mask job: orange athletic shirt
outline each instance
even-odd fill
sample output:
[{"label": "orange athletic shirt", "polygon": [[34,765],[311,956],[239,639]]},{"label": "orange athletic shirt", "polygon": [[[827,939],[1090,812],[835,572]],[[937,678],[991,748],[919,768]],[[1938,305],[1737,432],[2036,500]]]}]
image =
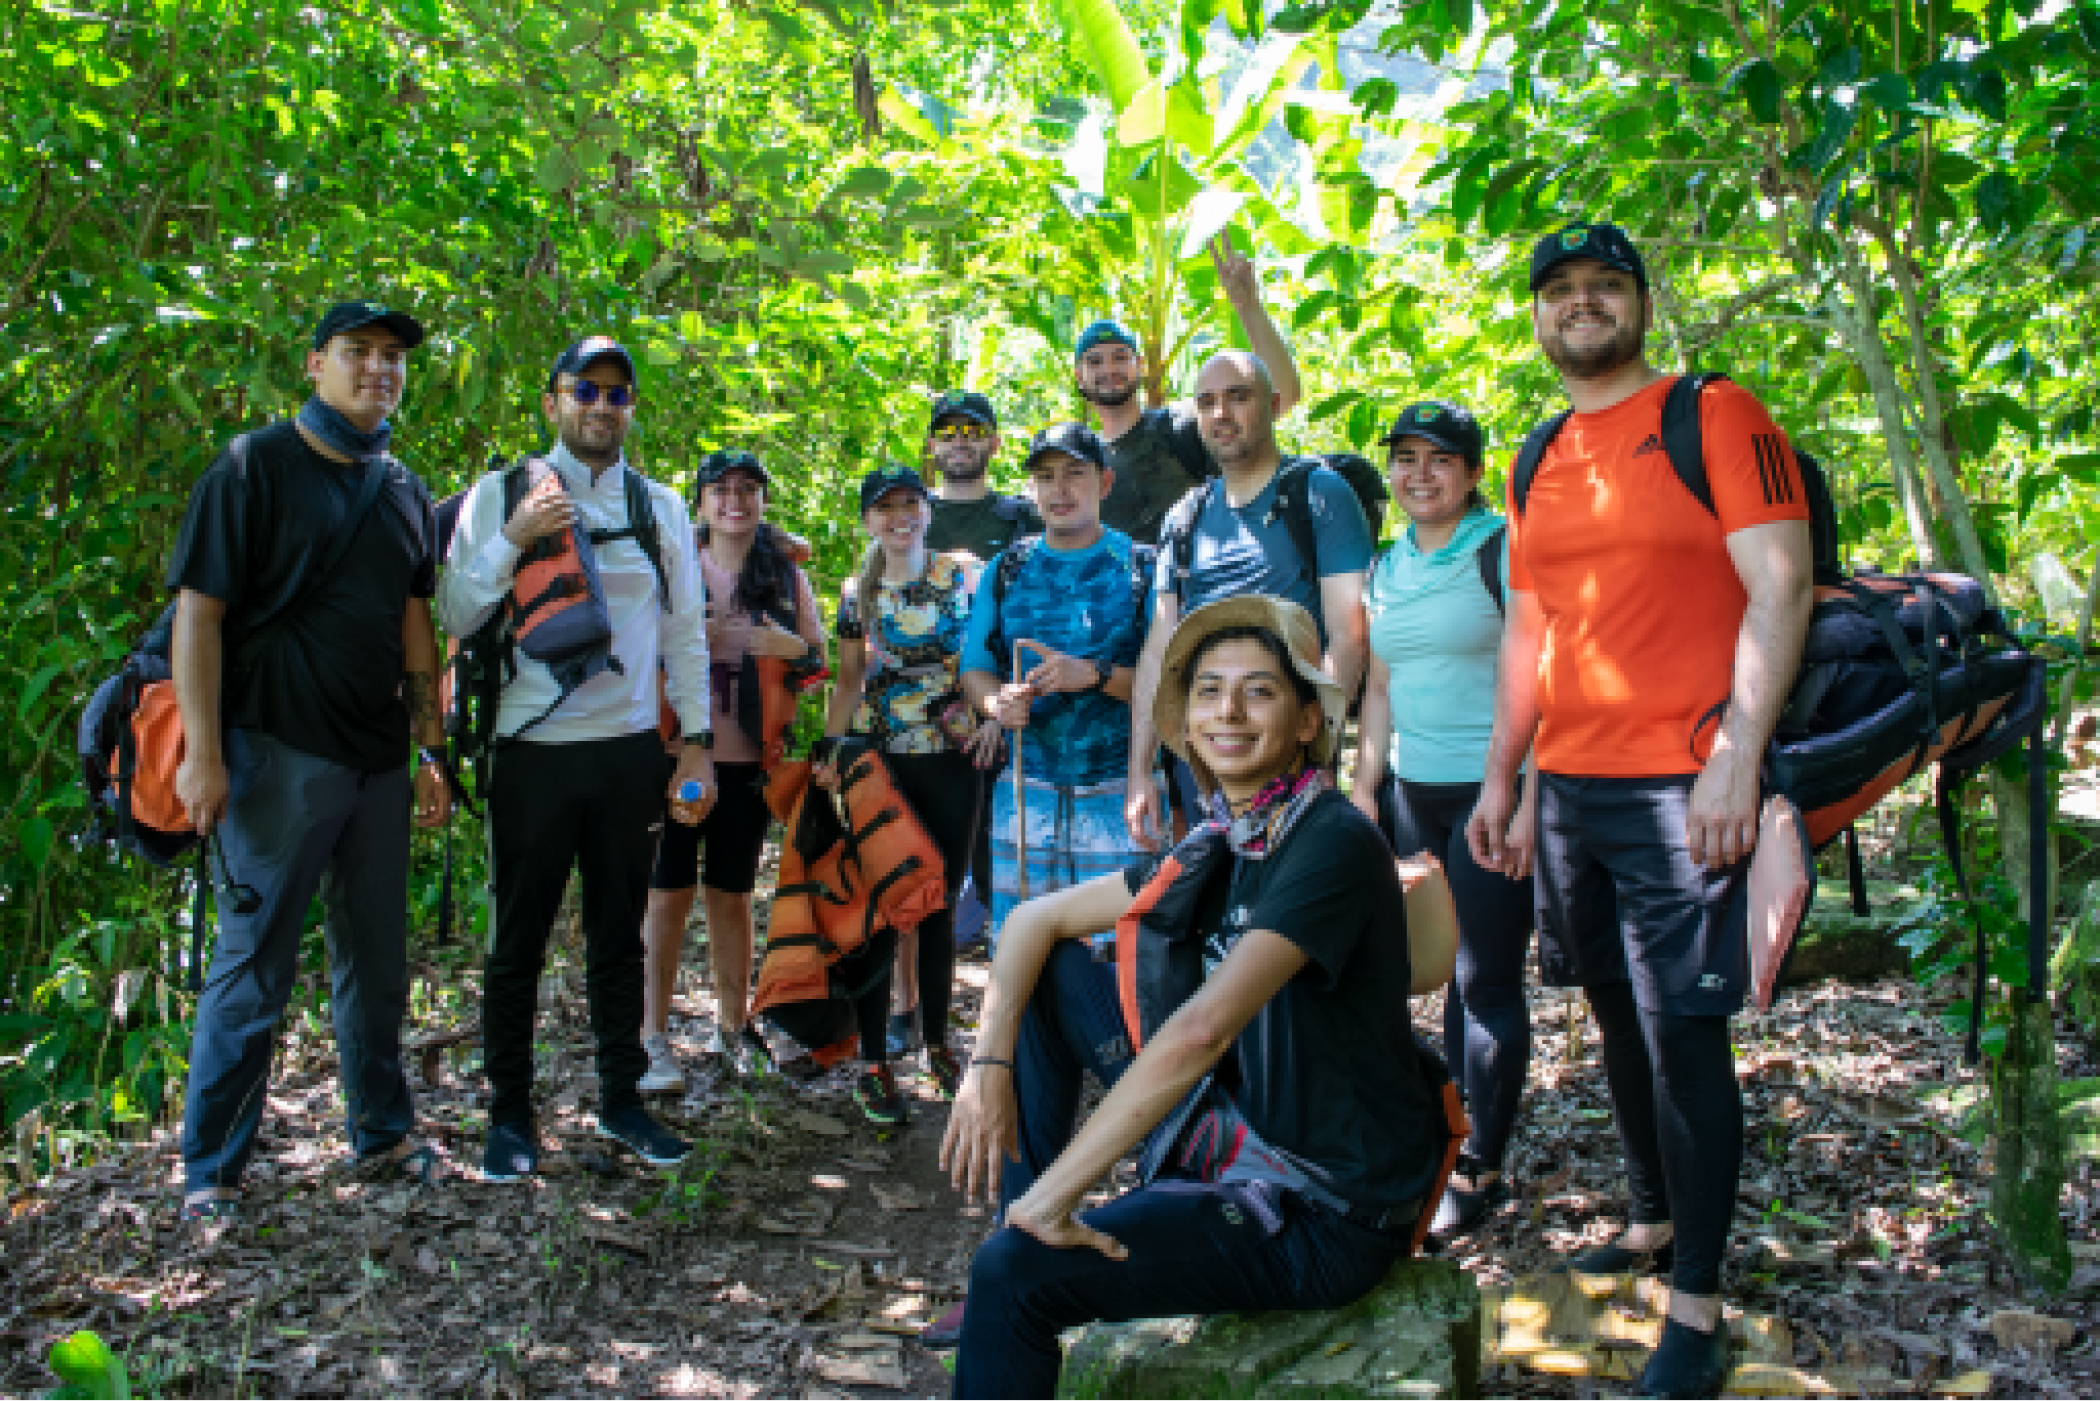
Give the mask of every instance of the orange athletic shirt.
[{"label": "orange athletic shirt", "polygon": [[1773,521],[1809,519],[1791,447],[1758,400],[1731,381],[1711,384],[1699,398],[1705,460],[1715,511],[1708,512],[1675,475],[1660,439],[1660,413],[1671,382],[1667,377],[1608,410],[1571,415],[1541,461],[1520,518],[1513,495],[1508,506],[1510,588],[1534,593],[1544,615],[1536,754],[1541,770],[1570,775],[1634,777],[1697,773],[1712,737],[1709,723],[1696,755],[1691,741],[1701,718],[1730,694],[1734,656],[1748,598],[1724,543],[1727,533]]}]

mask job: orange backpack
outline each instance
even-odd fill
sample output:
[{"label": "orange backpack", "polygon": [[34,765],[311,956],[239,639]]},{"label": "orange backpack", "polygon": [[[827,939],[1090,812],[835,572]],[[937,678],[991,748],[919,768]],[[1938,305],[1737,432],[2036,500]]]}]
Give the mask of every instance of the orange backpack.
[{"label": "orange backpack", "polygon": [[811,782],[809,760],[788,761],[765,773],[766,803],[787,827],[751,1016],[763,1015],[828,1065],[855,1054],[857,1039],[851,1003],[879,980],[895,951],[896,936],[941,909],[946,901],[946,872],[939,851],[901,794],[880,754],[862,745],[842,744],[837,752],[842,784],[836,796]]}]

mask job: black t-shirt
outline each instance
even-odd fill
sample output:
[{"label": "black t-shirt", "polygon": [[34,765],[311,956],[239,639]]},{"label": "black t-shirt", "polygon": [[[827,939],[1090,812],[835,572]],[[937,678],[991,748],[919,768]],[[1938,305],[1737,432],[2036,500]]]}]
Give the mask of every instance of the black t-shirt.
[{"label": "black t-shirt", "polygon": [[1107,466],[1115,473],[1114,481],[1102,504],[1102,522],[1146,544],[1157,544],[1163,518],[1188,489],[1218,472],[1217,466],[1202,441],[1193,407],[1185,403],[1143,410],[1137,424],[1115,440],[1105,442]]},{"label": "black t-shirt", "polygon": [[1044,525],[1032,502],[1025,498],[989,492],[981,500],[955,501],[935,497],[926,543],[928,549],[938,552],[965,550],[982,561],[988,561],[1018,538],[1043,532]]},{"label": "black t-shirt", "polygon": [[194,488],[168,574],[170,589],[192,589],[227,604],[225,639],[227,686],[223,714],[227,726],[259,729],[303,752],[368,772],[388,771],[407,762],[410,727],[401,689],[404,672],[403,621],[410,598],[429,598],[437,585],[436,523],[430,495],[419,478],[396,462],[341,561],[265,648],[246,676],[235,665],[243,641],[277,616],[298,591],[309,568],[341,528],[364,478],[364,465],[337,463],[311,450],[288,422],[251,433],[244,472],[223,452]]},{"label": "black t-shirt", "polygon": [[[1198,904],[1197,929],[1205,941],[1205,970],[1214,969],[1247,930],[1268,929],[1290,940],[1308,955],[1308,964],[1258,1011],[1219,1066],[1216,1077],[1258,1136],[1292,1156],[1350,1204],[1375,1210],[1402,1203],[1427,1191],[1443,1140],[1441,1110],[1434,1104],[1416,1052],[1409,1006],[1410,968],[1402,893],[1392,855],[1377,827],[1336,790],[1316,798],[1274,853],[1263,860],[1237,859],[1230,880],[1219,880]],[[1164,857],[1153,855],[1127,869],[1126,882],[1135,895]]]}]

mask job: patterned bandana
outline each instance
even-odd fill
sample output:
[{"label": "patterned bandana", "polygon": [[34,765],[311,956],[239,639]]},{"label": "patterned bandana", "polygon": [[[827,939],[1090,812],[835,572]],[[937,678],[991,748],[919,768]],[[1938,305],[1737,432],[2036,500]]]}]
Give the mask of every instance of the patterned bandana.
[{"label": "patterned bandana", "polygon": [[1277,848],[1313,801],[1331,785],[1326,771],[1315,764],[1274,779],[1257,794],[1244,813],[1233,817],[1222,791],[1213,791],[1209,798],[1209,823],[1222,828],[1228,844],[1236,855],[1260,861]]}]

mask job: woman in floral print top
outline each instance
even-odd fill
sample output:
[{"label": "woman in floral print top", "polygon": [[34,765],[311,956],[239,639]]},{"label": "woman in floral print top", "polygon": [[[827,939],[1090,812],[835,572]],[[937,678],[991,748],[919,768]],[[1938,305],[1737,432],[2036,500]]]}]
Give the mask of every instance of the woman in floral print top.
[{"label": "woman in floral print top", "polygon": [[[931,519],[930,496],[916,472],[902,466],[872,472],[862,482],[859,502],[872,547],[837,612],[838,668],[815,780],[830,787],[838,782],[830,751],[843,736],[866,740],[882,752],[897,788],[942,855],[949,904],[900,941],[898,961],[908,986],[915,980],[927,1070],[942,1096],[951,1098],[960,1080],[960,1067],[946,1043],[954,964],[953,903],[967,870],[980,812],[977,760],[992,764],[1003,737],[995,721],[979,722],[962,695],[959,664],[976,579],[962,557],[930,554],[923,541]],[[907,1111],[887,1062],[887,1024],[893,977],[886,974],[854,1002],[864,1069],[854,1091],[865,1114],[880,1126],[900,1123]]]}]

